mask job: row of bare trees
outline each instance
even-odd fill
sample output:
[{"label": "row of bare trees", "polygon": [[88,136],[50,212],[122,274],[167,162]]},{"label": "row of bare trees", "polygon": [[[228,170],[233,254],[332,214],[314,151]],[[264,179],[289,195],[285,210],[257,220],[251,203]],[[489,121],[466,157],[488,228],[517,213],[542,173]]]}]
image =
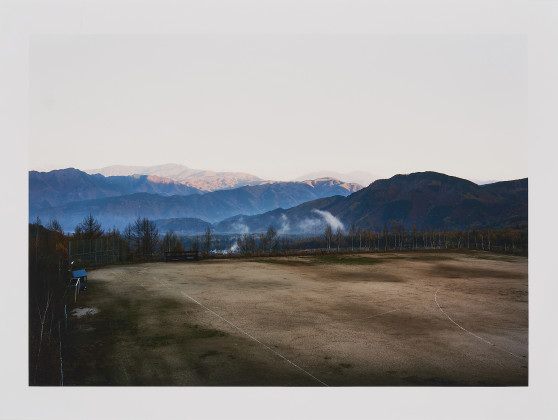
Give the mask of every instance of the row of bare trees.
[{"label": "row of bare trees", "polygon": [[501,252],[513,252],[526,253],[528,241],[527,230],[509,229],[473,228],[460,231],[448,231],[429,229],[418,229],[415,224],[411,231],[406,231],[403,225],[393,221],[391,231],[385,224],[381,230],[368,227],[366,229],[352,225],[346,235],[339,227],[334,234],[330,225],[326,227],[323,236],[323,242],[326,249],[331,249],[331,245],[334,241],[338,250],[342,248],[373,250],[434,249],[446,248],[463,249],[476,249]]},{"label": "row of bare trees", "polygon": [[244,233],[241,237],[237,239],[236,245],[238,246],[238,251],[242,254],[268,253],[270,254],[274,252],[278,244],[278,233],[271,225],[266,232],[262,232],[256,235],[249,235],[248,233]]}]

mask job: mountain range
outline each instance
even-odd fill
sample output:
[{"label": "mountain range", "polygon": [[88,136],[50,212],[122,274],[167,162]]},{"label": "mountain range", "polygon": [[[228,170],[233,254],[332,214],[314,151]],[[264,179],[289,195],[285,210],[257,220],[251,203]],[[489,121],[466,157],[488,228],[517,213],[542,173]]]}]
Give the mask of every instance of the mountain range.
[{"label": "mountain range", "polygon": [[141,192],[170,196],[171,195],[187,195],[203,193],[199,190],[170,179],[152,175],[113,176],[107,177],[99,174],[91,175],[76,169],[70,168],[45,172],[29,171],[29,196],[31,213],[42,208],[56,207],[71,202],[121,196]]},{"label": "mountain range", "polygon": [[165,165],[147,166],[135,166],[115,165],[97,169],[91,169],[84,171],[89,174],[99,174],[107,177],[137,175],[139,174],[156,176],[169,179],[203,192],[209,192],[224,189],[231,189],[249,185],[257,185],[265,182],[264,180],[254,175],[240,172],[218,172],[206,170],[192,169],[183,165],[175,164],[163,164]]},{"label": "mountain range", "polygon": [[[151,175],[112,176],[106,177],[99,174],[91,175],[75,169],[67,169],[44,173],[33,171],[29,173],[29,219],[34,220],[37,216],[44,220],[57,219],[65,229],[71,230],[89,214],[93,214],[104,226],[122,228],[138,217],[147,217],[151,219],[180,219],[191,218],[213,223],[238,214],[254,215],[280,207],[289,208],[308,201],[333,195],[348,195],[362,188],[360,185],[345,183],[329,178],[298,182],[269,182],[251,186],[207,192],[201,191],[166,178],[155,178]],[[184,230],[191,229],[189,224]]]},{"label": "mountain range", "polygon": [[[435,172],[420,172],[376,180],[365,188],[331,178],[325,178],[296,182],[258,181],[258,184],[208,192],[160,175],[146,174],[107,176],[86,173],[73,168],[48,172],[30,171],[29,176],[29,220],[33,221],[37,216],[46,221],[55,217],[69,232],[89,214],[93,214],[105,228],[116,227],[121,229],[138,217],[147,217],[156,221],[162,233],[171,229],[184,234],[199,234],[209,226],[216,232],[231,233],[262,231],[273,225],[282,234],[321,233],[327,224],[347,230],[350,225],[380,229],[395,222],[406,229],[463,229],[489,226],[493,228],[526,228],[528,217],[528,179],[524,179],[481,185],[459,178]],[[167,175],[179,177],[179,167],[173,174],[169,165]]]}]

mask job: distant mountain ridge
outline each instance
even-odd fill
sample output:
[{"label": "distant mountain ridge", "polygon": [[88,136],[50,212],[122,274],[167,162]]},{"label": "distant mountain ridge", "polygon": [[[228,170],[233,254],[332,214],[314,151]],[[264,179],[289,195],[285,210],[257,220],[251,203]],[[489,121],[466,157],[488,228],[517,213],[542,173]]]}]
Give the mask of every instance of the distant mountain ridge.
[{"label": "distant mountain ridge", "polygon": [[91,213],[104,225],[108,227],[115,226],[121,228],[138,217],[147,217],[151,219],[167,219],[194,218],[213,223],[238,214],[258,214],[280,207],[288,208],[313,199],[338,194],[347,195],[363,187],[359,185],[343,183],[329,178],[304,182],[270,182],[257,185],[204,193],[171,180],[146,175],[105,177],[99,174],[89,175],[74,168],[46,173],[30,172],[29,184],[30,188],[30,221],[38,216],[45,221],[55,217],[65,229],[71,230],[86,216]]},{"label": "distant mountain ridge", "polygon": [[293,181],[289,182],[281,181],[267,181],[259,185],[274,184],[291,184],[302,183],[311,186],[316,192],[319,195],[329,196],[333,190],[342,195],[346,195],[344,190],[349,193],[355,192],[363,188],[363,186],[357,183],[349,183],[330,177],[324,177],[315,179],[300,181]]},{"label": "distant mountain ridge", "polygon": [[305,174],[292,180],[296,182],[300,182],[313,179],[324,178],[331,178],[340,180],[349,183],[355,183],[359,184],[363,186],[367,186],[374,181],[382,177],[365,171],[354,171],[347,173],[342,173],[334,171],[324,170]]},{"label": "distant mountain ridge", "polygon": [[147,166],[135,166],[115,165],[102,168],[85,170],[89,174],[100,174],[106,176],[124,176],[141,174],[142,175],[154,175],[174,180],[179,183],[204,192],[209,192],[224,189],[231,189],[249,185],[257,185],[265,180],[251,174],[240,172],[218,172],[207,170],[192,169],[183,165],[175,164],[163,164],[165,165]]},{"label": "distant mountain ridge", "polygon": [[188,195],[202,193],[198,189],[179,183],[170,179],[151,175],[118,176],[106,177],[98,174],[90,175],[73,168],[45,172],[29,171],[29,202],[32,212],[41,208],[56,207],[71,202],[112,197],[144,192],[163,195]]}]

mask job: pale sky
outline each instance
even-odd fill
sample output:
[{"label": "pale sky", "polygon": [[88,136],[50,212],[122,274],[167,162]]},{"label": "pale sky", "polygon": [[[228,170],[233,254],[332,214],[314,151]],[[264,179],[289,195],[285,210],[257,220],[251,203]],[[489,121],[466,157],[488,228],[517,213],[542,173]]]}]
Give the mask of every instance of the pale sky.
[{"label": "pale sky", "polygon": [[340,172],[361,170],[388,177],[398,173],[432,170],[469,179],[500,180],[527,177],[527,38],[523,35],[246,34],[183,34],[179,35],[95,35],[33,36],[30,45],[30,126],[29,169],[75,168],[90,169],[113,165],[148,165],[176,163],[199,169],[248,172],[266,179],[288,180],[309,172],[327,169]]}]

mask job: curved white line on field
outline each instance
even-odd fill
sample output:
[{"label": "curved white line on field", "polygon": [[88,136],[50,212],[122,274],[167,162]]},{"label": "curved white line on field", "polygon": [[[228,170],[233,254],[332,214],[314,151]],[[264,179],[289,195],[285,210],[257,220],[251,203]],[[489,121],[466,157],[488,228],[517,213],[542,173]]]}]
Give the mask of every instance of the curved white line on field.
[{"label": "curved white line on field", "polygon": [[514,357],[521,359],[525,358],[525,356],[521,356],[508,351],[485,339],[477,335],[466,329],[460,325],[449,316],[441,307],[437,300],[437,294],[440,288],[435,292],[435,301],[440,311],[454,324],[462,330],[476,338],[484,342],[489,345],[494,347]]},{"label": "curved white line on field", "polygon": [[231,326],[247,336],[254,341],[258,343],[272,352],[292,365],[318,382],[325,386],[329,386],[328,385],[305,370],[282,355],[270,347],[260,341],[237,326],[210,309],[182,291],[180,292],[189,299],[227,323]]}]

